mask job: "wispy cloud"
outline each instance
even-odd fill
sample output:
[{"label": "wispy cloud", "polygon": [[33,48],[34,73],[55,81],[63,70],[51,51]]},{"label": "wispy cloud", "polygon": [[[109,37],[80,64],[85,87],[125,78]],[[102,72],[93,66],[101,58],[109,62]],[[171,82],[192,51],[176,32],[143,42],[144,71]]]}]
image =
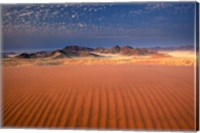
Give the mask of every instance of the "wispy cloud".
[{"label": "wispy cloud", "polygon": [[20,17],[28,16],[34,13],[32,12],[34,11],[26,11],[28,12],[24,12],[18,15]]},{"label": "wispy cloud", "polygon": [[[161,34],[171,33],[182,34],[180,25],[185,25],[184,32],[190,34],[191,32],[191,26],[193,25],[193,21],[191,18],[193,15],[194,3],[174,3],[159,2],[155,3],[128,4],[50,4],[28,5],[3,5],[2,18],[3,16],[3,32],[5,36],[22,35],[35,35],[39,36],[41,35],[46,36],[50,35],[59,36],[70,38],[86,38],[96,38],[101,39],[105,38],[112,39],[135,38],[139,38],[139,36],[156,36],[159,38]],[[189,21],[182,21],[187,20]]]},{"label": "wispy cloud", "polygon": [[150,3],[145,6],[145,9],[151,11],[152,10],[156,10],[165,9],[171,7],[175,6],[174,5],[174,4],[164,2],[160,2],[158,3]]}]

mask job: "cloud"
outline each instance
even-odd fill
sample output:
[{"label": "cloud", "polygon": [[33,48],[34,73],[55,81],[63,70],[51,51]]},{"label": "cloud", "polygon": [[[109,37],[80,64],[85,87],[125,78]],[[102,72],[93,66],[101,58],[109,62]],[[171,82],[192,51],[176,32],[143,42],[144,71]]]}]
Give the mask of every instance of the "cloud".
[{"label": "cloud", "polygon": [[130,14],[136,16],[134,15],[139,15],[144,13],[144,11],[140,9],[138,10],[132,10],[128,13]]},{"label": "cloud", "polygon": [[[132,9],[125,9],[124,12],[112,11],[114,9],[118,9],[113,5],[100,5],[79,4],[51,5],[35,5],[21,6],[19,9],[19,6],[4,6],[7,8],[3,8],[3,27],[6,34],[15,34],[19,33],[28,34],[39,34],[37,33],[46,34],[57,34],[65,36],[70,34],[75,36],[80,34],[89,33],[101,33],[103,34],[107,32],[113,33],[113,34],[117,32],[127,34],[134,32],[138,33],[136,26],[143,28],[144,33],[146,27],[153,27],[153,24],[157,25],[153,28],[162,27],[166,26],[159,26],[160,22],[164,21],[166,16],[156,14],[155,16],[148,17],[149,13],[159,11],[162,9],[166,9],[170,8],[170,12],[174,13],[174,10],[179,11],[193,9],[191,4],[184,4],[158,3],[150,3],[148,4],[141,4],[138,8],[134,8],[135,4]],[[142,18],[149,17],[147,21]],[[138,19],[134,16],[142,16]],[[103,13],[99,11],[104,10]]]},{"label": "cloud", "polygon": [[[52,15],[56,15],[60,12],[59,11],[55,11],[50,14]],[[48,13],[47,16],[48,18]]]},{"label": "cloud", "polygon": [[3,14],[4,17],[13,15],[14,14],[16,13],[14,12],[7,12]]},{"label": "cloud", "polygon": [[86,24],[82,23],[78,23],[78,26],[81,28],[86,27]]},{"label": "cloud", "polygon": [[175,14],[179,14],[191,12],[194,12],[194,5],[192,4],[186,4],[188,5],[184,4],[183,5],[175,6],[174,7],[174,12]]},{"label": "cloud", "polygon": [[72,19],[76,17],[75,13],[74,15],[73,13],[71,16]]},{"label": "cloud", "polygon": [[190,11],[193,11],[194,7],[194,3],[171,3],[163,2],[161,3],[150,3],[145,6],[145,10],[148,12],[161,10],[166,9],[168,10],[168,13],[175,14],[179,14],[177,13],[181,14],[186,13]]},{"label": "cloud", "polygon": [[159,2],[161,3],[150,3],[146,5],[145,9],[151,11],[151,10],[164,9],[168,8],[173,6],[174,5],[169,3],[163,2]]},{"label": "cloud", "polygon": [[25,12],[18,15],[20,17],[28,16],[34,13],[32,12],[34,11],[28,11],[30,12]]}]

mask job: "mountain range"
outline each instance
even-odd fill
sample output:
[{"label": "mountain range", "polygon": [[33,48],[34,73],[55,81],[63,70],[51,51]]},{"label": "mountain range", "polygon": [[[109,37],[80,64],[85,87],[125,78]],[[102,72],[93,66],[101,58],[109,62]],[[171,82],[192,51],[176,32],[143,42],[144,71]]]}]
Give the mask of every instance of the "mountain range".
[{"label": "mountain range", "polygon": [[55,50],[50,52],[40,51],[42,52],[28,53],[22,53],[15,57],[20,58],[24,58],[28,59],[37,58],[45,58],[49,57],[54,58],[65,58],[82,57],[105,57],[101,54],[118,54],[126,56],[141,55],[146,55],[155,54],[158,52],[144,48],[133,48],[129,46],[124,46],[122,47],[118,46],[118,45],[111,48],[106,48],[100,47],[93,49],[95,48],[82,47],[74,45],[71,46],[67,46],[62,49],[58,50]]},{"label": "mountain range", "polygon": [[106,57],[106,54],[117,54],[125,56],[136,56],[151,55],[155,55],[159,54],[158,50],[189,50],[193,49],[193,47],[189,45],[190,46],[172,47],[164,48],[160,47],[148,48],[134,48],[130,46],[119,46],[117,45],[111,48],[106,48],[100,47],[94,48],[84,47],[73,45],[69,46],[67,46],[62,49],[50,51],[44,51],[28,53],[15,54],[12,52],[10,57],[9,54],[10,53],[4,54],[3,53],[3,57],[6,58],[12,57],[26,59],[46,58],[65,58],[84,57]]},{"label": "mountain range", "polygon": [[192,45],[183,45],[185,46],[171,47],[154,47],[149,49],[153,50],[157,50],[156,51],[160,50],[167,51],[173,51],[177,50],[182,51],[186,50],[189,51],[187,50],[193,51],[194,50],[194,46]]}]

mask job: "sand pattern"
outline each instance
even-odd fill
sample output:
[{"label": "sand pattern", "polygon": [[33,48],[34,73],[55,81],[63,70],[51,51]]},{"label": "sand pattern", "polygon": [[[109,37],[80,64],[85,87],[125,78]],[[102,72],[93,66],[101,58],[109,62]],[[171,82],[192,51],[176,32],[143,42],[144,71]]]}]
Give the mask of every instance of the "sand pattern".
[{"label": "sand pattern", "polygon": [[194,95],[194,67],[190,66],[174,66],[152,65],[129,65],[94,65],[42,66],[8,67],[3,67],[3,127],[51,128],[68,128],[113,129],[156,130],[195,130]]}]

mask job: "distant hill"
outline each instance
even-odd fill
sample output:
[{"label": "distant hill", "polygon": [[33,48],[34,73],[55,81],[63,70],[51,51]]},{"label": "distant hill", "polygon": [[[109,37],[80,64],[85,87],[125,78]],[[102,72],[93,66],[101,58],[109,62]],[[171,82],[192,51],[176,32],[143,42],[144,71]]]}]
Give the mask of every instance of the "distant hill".
[{"label": "distant hill", "polygon": [[75,46],[75,45],[73,46],[67,46],[64,48],[60,50],[56,50],[49,52],[41,51],[43,52],[27,53],[23,53],[15,57],[20,58],[32,59],[39,58],[66,58],[83,57],[100,57],[100,56],[93,53],[90,53],[94,50],[91,48]]},{"label": "distant hill", "polygon": [[100,53],[109,54],[119,54],[127,56],[138,55],[146,55],[158,53],[154,51],[149,49],[143,48],[131,48],[133,47],[126,45],[128,46],[125,46],[121,47],[117,45],[109,49],[103,48],[97,48],[93,51]]},{"label": "distant hill", "polygon": [[172,51],[178,50],[179,51],[188,50],[192,50],[193,51],[194,50],[194,46],[192,45],[184,45],[186,46],[172,47],[154,47],[149,49],[153,50],[157,50],[155,51],[159,50]]},{"label": "distant hill", "polygon": [[[117,45],[111,48],[106,48],[100,47],[96,48],[82,47],[74,45],[71,46],[67,46],[62,49],[56,50],[50,52],[44,51],[28,53],[22,53],[18,55],[14,56],[17,58],[28,59],[47,58],[51,58],[55,59],[60,58],[68,58],[87,57],[105,57],[101,55],[104,54],[112,54],[117,54],[125,56],[134,56],[153,55],[158,55],[158,54],[157,50],[164,49],[159,47],[151,48],[134,48],[130,46],[119,46]],[[191,47],[181,47],[181,49],[188,49]],[[160,53],[159,56],[161,56]],[[170,49],[172,49],[171,47]],[[5,57],[6,59],[6,56]]]}]

